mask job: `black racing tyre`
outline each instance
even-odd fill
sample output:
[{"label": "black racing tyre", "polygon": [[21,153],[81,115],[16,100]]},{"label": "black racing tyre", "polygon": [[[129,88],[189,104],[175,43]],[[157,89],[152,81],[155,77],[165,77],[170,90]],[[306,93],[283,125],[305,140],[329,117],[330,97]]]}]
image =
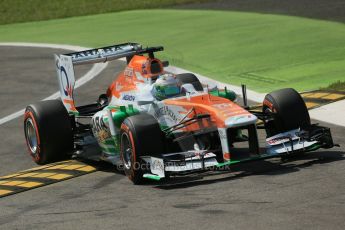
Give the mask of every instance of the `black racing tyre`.
[{"label": "black racing tyre", "polygon": [[183,74],[178,74],[177,73],[176,78],[180,85],[186,84],[189,83],[193,85],[195,89],[195,90],[199,91],[203,91],[203,87],[201,83],[197,77],[193,74],[189,73],[181,73]]},{"label": "black racing tyre", "polygon": [[279,89],[281,90],[274,91],[266,95],[263,102],[263,113],[273,113],[273,120],[266,123],[265,126],[266,132],[268,137],[275,135],[279,133],[299,128],[305,128],[311,125],[309,113],[304,101],[299,93],[295,90],[291,88]]},{"label": "black racing tyre", "polygon": [[48,101],[43,101],[27,106],[24,117],[24,132],[29,153],[35,162],[40,165],[50,163],[68,158],[68,157],[73,149],[73,136],[70,118],[63,104],[60,100],[46,100]]},{"label": "black racing tyre", "polygon": [[148,114],[140,114],[129,117],[125,119],[121,126],[120,135],[120,154],[123,164],[123,168],[125,173],[130,180],[135,184],[141,184],[143,181],[143,173],[149,167],[144,167],[143,162],[139,157],[144,155],[155,156],[160,156],[164,151],[164,137],[159,125],[156,119],[152,116]]}]

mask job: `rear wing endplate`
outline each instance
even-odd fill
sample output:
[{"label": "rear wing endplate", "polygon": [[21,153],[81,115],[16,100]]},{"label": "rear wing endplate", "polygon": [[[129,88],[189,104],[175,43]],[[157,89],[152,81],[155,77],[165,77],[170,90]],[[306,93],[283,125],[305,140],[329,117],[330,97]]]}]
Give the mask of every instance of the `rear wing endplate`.
[{"label": "rear wing endplate", "polygon": [[61,55],[54,55],[59,85],[60,95],[62,101],[68,112],[74,114],[78,115],[78,112],[75,106],[74,101],[73,93],[74,91],[75,81],[74,70],[71,56]]}]

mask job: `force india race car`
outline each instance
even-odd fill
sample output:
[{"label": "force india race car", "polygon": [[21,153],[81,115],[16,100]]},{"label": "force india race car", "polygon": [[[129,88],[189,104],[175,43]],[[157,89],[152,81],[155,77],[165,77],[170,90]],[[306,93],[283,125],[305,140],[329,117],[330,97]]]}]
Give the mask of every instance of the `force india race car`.
[{"label": "force india race car", "polygon": [[[61,100],[53,100],[43,101],[27,106],[25,114],[24,125],[25,136],[30,155],[37,164],[45,164],[75,156],[108,161],[122,168],[130,180],[135,184],[141,183],[144,178],[159,180],[173,175],[213,169],[247,161],[277,157],[284,157],[323,148],[330,148],[334,146],[329,128],[311,124],[309,114],[303,99],[295,90],[288,88],[275,91],[267,94],[263,102],[263,109],[259,111],[252,110],[247,106],[245,86],[242,86],[244,106],[237,104],[236,94],[226,88],[222,90],[203,85],[194,74],[188,73],[173,75],[165,72],[164,68],[168,65],[168,61],[161,61],[153,56],[155,52],[162,51],[163,47],[142,48],[139,43],[128,43],[54,56],[59,84]],[[81,106],[75,106],[73,95],[75,82],[74,65],[104,62],[126,57],[127,66],[116,78],[104,94],[99,95],[98,102]],[[266,129],[266,146],[259,147],[257,129]]]}]

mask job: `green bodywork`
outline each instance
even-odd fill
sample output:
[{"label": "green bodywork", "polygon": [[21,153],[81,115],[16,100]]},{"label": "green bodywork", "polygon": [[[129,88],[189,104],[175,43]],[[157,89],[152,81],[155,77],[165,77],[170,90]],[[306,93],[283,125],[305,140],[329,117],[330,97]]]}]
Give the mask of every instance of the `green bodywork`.
[{"label": "green bodywork", "polygon": [[69,115],[73,115],[78,116],[79,114],[79,112],[77,111],[69,111],[69,113],[68,111]]},{"label": "green bodywork", "polygon": [[210,94],[214,96],[222,97],[228,99],[232,101],[234,101],[237,97],[235,92],[231,90],[228,90],[225,86],[225,89],[223,90],[215,89],[217,90],[210,91]]},{"label": "green bodywork", "polygon": [[[111,110],[114,109],[117,111],[112,113],[112,116],[116,131],[117,131],[115,136],[112,136],[105,139],[101,142],[100,141],[100,146],[103,152],[104,152],[110,155],[118,155],[120,151],[120,134],[119,132],[121,125],[126,118],[134,115],[139,114],[139,110],[138,110],[132,106],[134,105],[128,105],[127,107],[125,106],[109,106],[106,108]],[[108,123],[108,117],[103,117],[103,121]]]},{"label": "green bodywork", "polygon": [[[139,111],[130,104],[131,105],[125,106],[110,106],[106,107],[109,109],[113,109],[117,110],[116,112],[112,113],[113,120],[116,128],[120,128],[120,127],[122,123],[127,117],[139,114]],[[103,119],[106,120],[107,118]]]},{"label": "green bodywork", "polygon": [[144,174],[143,177],[146,178],[153,180],[159,181],[161,178],[162,177],[152,174]]}]

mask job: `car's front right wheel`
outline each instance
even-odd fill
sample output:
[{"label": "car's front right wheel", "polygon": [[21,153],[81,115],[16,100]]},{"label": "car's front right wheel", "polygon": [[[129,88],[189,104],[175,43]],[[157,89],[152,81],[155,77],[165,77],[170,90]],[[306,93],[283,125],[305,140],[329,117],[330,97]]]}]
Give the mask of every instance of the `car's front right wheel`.
[{"label": "car's front right wheel", "polygon": [[295,129],[300,128],[304,128],[309,127],[311,123],[309,113],[304,101],[300,94],[295,90],[291,88],[287,88],[283,89],[277,90],[266,95],[263,104],[263,113],[269,114],[273,116],[273,120],[265,123],[265,127],[268,137],[284,132]]}]

